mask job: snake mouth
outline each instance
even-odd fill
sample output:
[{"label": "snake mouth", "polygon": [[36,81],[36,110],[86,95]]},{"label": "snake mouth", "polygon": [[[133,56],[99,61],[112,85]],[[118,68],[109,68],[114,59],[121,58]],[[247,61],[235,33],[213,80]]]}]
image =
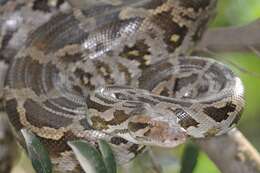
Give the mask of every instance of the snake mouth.
[{"label": "snake mouth", "polygon": [[146,136],[152,141],[153,145],[163,147],[172,148],[177,146],[185,142],[187,137],[187,136],[186,132],[182,129],[178,127],[173,127],[165,128],[161,129],[160,127],[154,127],[148,132],[150,133]]},{"label": "snake mouth", "polygon": [[172,125],[173,124],[166,121],[160,121],[156,120],[153,118],[145,116],[137,116],[128,124],[128,128],[130,132],[130,134],[138,143],[148,145],[154,146],[171,148],[176,146],[185,142],[188,136],[185,129],[176,124]]}]

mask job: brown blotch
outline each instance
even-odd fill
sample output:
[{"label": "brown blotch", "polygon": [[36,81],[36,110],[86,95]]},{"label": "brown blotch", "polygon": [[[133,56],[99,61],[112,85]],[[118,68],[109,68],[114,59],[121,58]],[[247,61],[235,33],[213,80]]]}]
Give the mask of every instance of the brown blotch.
[{"label": "brown blotch", "polygon": [[158,7],[162,5],[166,2],[168,1],[166,0],[154,0],[152,1],[148,1],[147,4],[143,5],[143,8],[149,9],[153,9]]},{"label": "brown blotch", "polygon": [[130,148],[128,148],[128,151],[135,154],[135,155],[139,154],[142,150],[142,148],[140,149],[138,144],[133,144],[133,146],[132,144]]},{"label": "brown blotch", "polygon": [[109,125],[118,125],[126,121],[129,117],[129,115],[123,112],[125,111],[122,110],[116,110],[114,113],[114,118],[108,121],[107,122],[104,118],[97,116],[95,116],[91,117],[92,124],[93,128],[98,129],[107,129]]},{"label": "brown blotch", "polygon": [[221,130],[215,127],[214,127],[210,129],[206,132],[204,134],[205,137],[212,137],[216,136],[216,134]]},{"label": "brown blotch", "polygon": [[63,137],[61,139],[57,140],[50,139],[44,138],[38,136],[38,137],[45,146],[49,152],[49,153],[53,154],[71,150],[71,149],[67,144],[68,141],[72,141],[75,140],[80,139],[80,138],[76,136],[70,131],[69,131],[65,133],[64,133]]},{"label": "brown blotch", "polygon": [[169,97],[170,96],[170,92],[168,88],[164,87],[163,89],[159,94],[159,95]]},{"label": "brown blotch", "polygon": [[82,94],[83,92],[81,87],[77,85],[73,85],[72,88],[74,92],[75,90],[75,94],[76,93],[79,95],[84,95]]},{"label": "brown blotch", "polygon": [[116,145],[125,144],[129,142],[123,138],[119,137],[114,136],[116,137],[112,137],[110,141],[111,143]]},{"label": "brown blotch", "polygon": [[65,47],[65,45],[68,45],[77,44],[81,42],[87,38],[89,34],[83,31],[79,26],[79,22],[75,17],[75,16],[70,13],[59,13],[51,18],[47,23],[39,27],[30,35],[28,39],[27,44],[33,46],[47,54],[48,53],[53,53],[60,49]]},{"label": "brown blotch", "polygon": [[51,7],[48,2],[49,1],[40,0],[42,1],[34,1],[32,8],[33,10],[37,10],[49,13],[50,11],[50,7]]},{"label": "brown blotch", "polygon": [[[177,109],[176,109],[173,111],[179,119],[179,122],[181,126],[185,129],[187,129],[192,126],[194,127],[198,127],[199,123],[191,117],[188,113],[183,110],[179,108]],[[171,108],[170,110],[172,111]]]},{"label": "brown blotch", "polygon": [[18,113],[17,108],[18,105],[16,100],[14,99],[10,99],[12,100],[7,100],[6,103],[6,111],[8,115],[10,121],[14,127],[18,130],[22,129],[23,127],[23,126],[20,121],[19,111]]},{"label": "brown blotch", "polygon": [[66,63],[74,63],[80,60],[82,60],[83,56],[81,52],[73,53],[75,54],[70,54],[69,52],[65,52],[65,55],[64,55],[60,57],[61,59],[62,60]]},{"label": "brown blotch", "polygon": [[93,90],[95,89],[95,85],[91,84],[91,78],[94,76],[90,73],[88,73],[84,71],[81,69],[79,69],[77,68],[74,73],[75,73],[76,77],[77,75],[80,80],[81,85],[86,86],[88,89]]},{"label": "brown blotch", "polygon": [[100,112],[104,112],[109,109],[111,108],[111,107],[104,105],[100,104],[97,102],[91,100],[89,96],[86,101],[87,107],[89,109],[95,109],[99,111]]},{"label": "brown blotch", "polygon": [[43,84],[42,77],[41,77],[43,69],[43,65],[38,63],[38,61],[30,59],[26,59],[27,63],[29,63],[29,64],[26,69],[26,73],[25,74],[27,79],[26,82],[28,83],[29,87],[31,87],[34,92],[39,96],[39,95],[44,93],[42,93],[43,89]]},{"label": "brown blotch", "polygon": [[121,57],[131,60],[135,60],[135,61],[139,62],[140,65],[138,66],[142,69],[144,69],[146,68],[150,65],[149,61],[150,60],[145,58],[147,55],[147,58],[150,54],[149,50],[149,46],[143,41],[145,40],[141,40],[136,43],[136,44],[131,47],[126,46],[122,52],[120,54]]},{"label": "brown blotch", "polygon": [[123,110],[116,110],[114,114],[114,118],[107,123],[110,125],[118,125],[126,121],[129,117],[128,113],[127,115]]},{"label": "brown blotch", "polygon": [[27,99],[24,104],[24,107],[26,111],[26,116],[28,121],[33,125],[40,128],[46,126],[44,127],[56,128],[56,129],[67,126],[72,123],[72,119],[71,118],[67,118],[54,113],[47,110],[38,103],[31,99]]},{"label": "brown blotch", "polygon": [[98,74],[100,74],[105,80],[107,85],[108,84],[113,84],[115,83],[114,80],[111,75],[112,71],[112,70],[109,65],[103,62],[99,61],[98,61],[96,62],[95,63]]},{"label": "brown blotch", "polygon": [[151,134],[151,129],[148,129],[144,134],[144,136],[150,136]]},{"label": "brown blotch", "polygon": [[241,117],[243,110],[242,108],[231,123],[230,126],[230,127],[235,124],[238,124],[238,122],[241,118]]},{"label": "brown blotch", "polygon": [[[172,9],[167,10],[169,11],[164,11],[160,13],[158,13],[151,18],[152,22],[156,24],[159,28],[161,28],[164,33],[164,42],[166,43],[168,51],[170,52],[174,52],[182,43],[184,39],[188,32],[188,29],[185,25],[181,26],[173,20],[174,16],[172,16]],[[173,36],[178,37],[178,39],[173,41]]]},{"label": "brown blotch", "polygon": [[108,122],[104,119],[98,116],[93,116],[92,118],[91,116],[92,127],[95,129],[100,130],[104,129],[108,129]]},{"label": "brown blotch", "polygon": [[122,64],[118,64],[118,70],[123,73],[124,73],[126,83],[124,84],[126,85],[130,85],[131,83],[131,77],[132,79],[131,75],[130,71],[129,73],[128,67],[127,67]]},{"label": "brown blotch", "polygon": [[186,8],[191,8],[195,10],[195,11],[199,11],[200,9],[204,9],[209,6],[210,2],[210,0],[180,0],[179,3],[180,1],[180,5]]},{"label": "brown blotch", "polygon": [[130,131],[135,132],[141,129],[143,129],[149,126],[149,124],[147,123],[133,122],[129,122],[128,126],[129,130],[132,130]]},{"label": "brown blotch", "polygon": [[226,103],[226,105],[220,108],[217,108],[212,106],[204,108],[203,112],[213,119],[218,122],[220,122],[227,119],[229,116],[229,114],[227,113],[234,112],[236,109],[236,105],[231,102],[227,102],[229,103]]},{"label": "brown blotch", "polygon": [[156,88],[153,88],[151,92],[154,94],[164,96],[169,97],[173,94],[170,94],[169,85],[170,85],[169,82],[169,80],[170,82],[172,77],[171,76],[167,76],[163,81],[158,82],[157,86],[154,87]]}]

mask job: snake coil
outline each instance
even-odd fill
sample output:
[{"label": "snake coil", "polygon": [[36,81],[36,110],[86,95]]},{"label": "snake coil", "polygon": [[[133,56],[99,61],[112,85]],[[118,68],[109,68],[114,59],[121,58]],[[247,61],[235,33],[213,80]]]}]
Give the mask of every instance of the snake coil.
[{"label": "snake coil", "polygon": [[205,0],[126,0],[96,2],[84,9],[76,9],[56,15],[51,20],[34,31],[29,37],[26,44],[14,58],[10,67],[6,84],[6,109],[10,120],[16,129],[27,128],[36,134],[46,146],[58,171],[63,172],[77,172],[78,166],[66,142],[75,139],[83,139],[95,145],[98,138],[106,139],[112,146],[117,156],[118,161],[122,163],[126,162],[142,151],[145,145],[153,145],[167,147],[173,147],[184,142],[189,136],[199,138],[223,134],[233,127],[238,121],[244,105],[242,82],[226,66],[216,61],[205,58],[186,56],[193,46],[200,38],[210,18],[215,7],[215,1]]}]

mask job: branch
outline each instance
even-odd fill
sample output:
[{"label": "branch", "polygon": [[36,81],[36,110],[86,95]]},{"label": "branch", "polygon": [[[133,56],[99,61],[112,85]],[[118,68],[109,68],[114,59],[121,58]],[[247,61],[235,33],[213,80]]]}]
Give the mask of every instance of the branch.
[{"label": "branch", "polygon": [[9,173],[10,173],[14,163],[15,159],[17,155],[16,145],[12,132],[7,119],[3,112],[0,112],[0,172]]},{"label": "branch", "polygon": [[237,51],[242,52],[250,52],[256,50],[260,50],[260,19],[259,19],[247,25],[239,27],[229,27],[217,28],[209,29],[204,35],[202,39],[198,45],[195,50],[197,51],[210,50],[216,52],[233,52]]},{"label": "branch", "polygon": [[[204,139],[196,140],[196,143],[206,152],[209,157],[216,165],[222,173],[234,173],[232,172],[241,173],[260,173],[260,156],[257,151],[242,134],[239,130],[236,129],[225,135],[218,137],[208,139]],[[253,52],[259,56],[260,44],[260,19],[247,25],[239,27],[230,27],[210,29],[205,33],[201,41],[198,45],[194,51],[199,52]]]},{"label": "branch", "polygon": [[225,135],[213,138],[196,140],[195,142],[206,152],[210,159],[215,163],[222,173],[260,173],[260,156],[256,149],[251,145],[239,130],[236,129],[231,131]]}]

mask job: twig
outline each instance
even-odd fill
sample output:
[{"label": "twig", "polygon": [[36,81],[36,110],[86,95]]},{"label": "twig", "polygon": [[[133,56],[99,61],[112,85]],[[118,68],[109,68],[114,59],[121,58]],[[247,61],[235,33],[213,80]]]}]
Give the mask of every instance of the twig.
[{"label": "twig", "polygon": [[16,156],[16,144],[9,125],[8,121],[5,116],[1,111],[0,113],[0,172],[3,173],[10,173]]},{"label": "twig", "polygon": [[211,50],[215,52],[243,52],[245,51],[250,52],[252,47],[257,50],[260,50],[260,19],[257,20],[247,25],[243,26],[235,27],[231,27],[217,28],[209,29],[204,35],[200,43],[197,45],[196,50],[198,51],[203,50],[206,48]]},{"label": "twig", "polygon": [[260,58],[260,51],[255,48],[256,47],[248,46],[249,49],[256,55],[258,55],[256,56]]},{"label": "twig", "polygon": [[152,167],[155,172],[156,173],[162,173],[163,172],[162,169],[161,165],[158,163],[158,160],[157,162],[155,156],[153,152],[149,147],[148,154],[151,160]]},{"label": "twig", "polygon": [[208,155],[217,166],[222,173],[260,173],[260,156],[256,149],[251,145],[239,130],[235,129],[225,135],[213,138],[207,139],[196,140],[196,142]]},{"label": "twig", "polygon": [[260,74],[256,72],[251,71],[245,68],[229,59],[222,56],[221,55],[214,52],[206,48],[202,51],[206,53],[207,53],[212,56],[213,56],[213,58],[217,59],[223,62],[227,62],[225,63],[229,64],[240,71],[241,72],[255,77],[260,78]]}]

